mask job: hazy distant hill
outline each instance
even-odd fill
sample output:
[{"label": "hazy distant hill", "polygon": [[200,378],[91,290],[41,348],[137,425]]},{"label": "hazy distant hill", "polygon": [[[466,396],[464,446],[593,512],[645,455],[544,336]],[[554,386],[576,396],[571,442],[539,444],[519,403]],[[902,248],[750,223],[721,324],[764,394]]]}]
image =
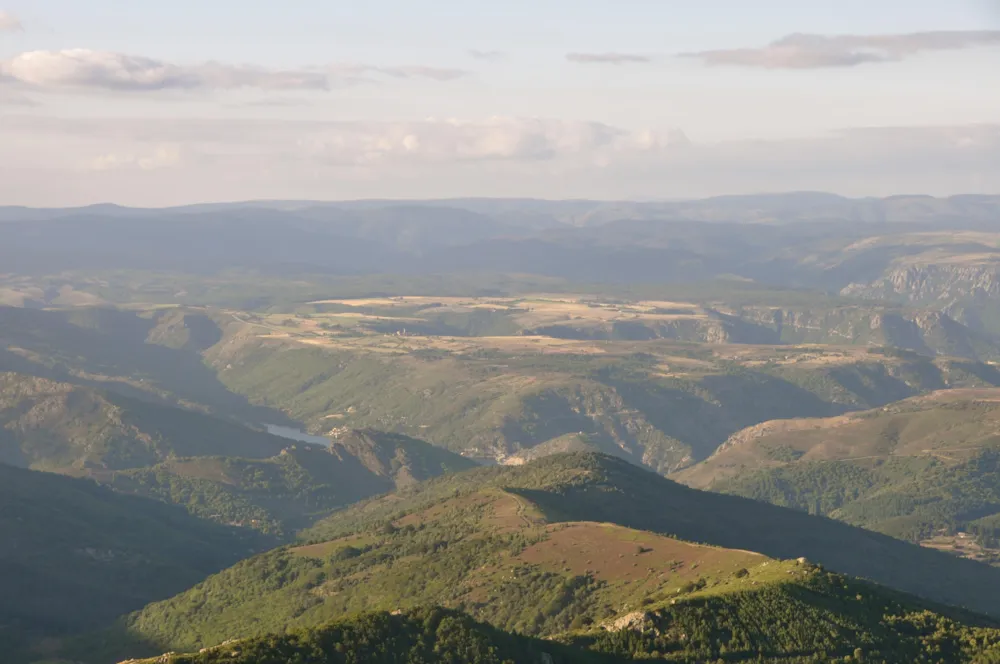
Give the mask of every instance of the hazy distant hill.
[{"label": "hazy distant hill", "polygon": [[[738,196],[676,202],[623,202],[490,200],[243,203],[148,210],[103,206],[61,210],[0,209],[5,238],[0,257],[8,271],[26,274],[51,274],[74,270],[161,270],[205,275],[239,267],[275,274],[432,274],[466,272],[524,273],[595,282],[690,282],[734,274],[781,286],[817,286],[838,290],[859,281],[858,275],[874,281],[901,253],[883,242],[872,250],[836,257],[836,253],[870,237],[929,231],[945,233],[976,230],[995,233],[1000,197],[972,196],[937,199],[917,196],[880,199],[849,199],[828,194],[808,193]],[[837,269],[846,260],[854,270]]]}]

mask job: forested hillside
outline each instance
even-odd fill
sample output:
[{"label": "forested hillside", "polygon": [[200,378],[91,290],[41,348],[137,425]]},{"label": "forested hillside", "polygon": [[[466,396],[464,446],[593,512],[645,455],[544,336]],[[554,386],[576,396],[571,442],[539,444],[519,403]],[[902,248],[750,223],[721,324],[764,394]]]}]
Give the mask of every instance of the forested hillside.
[{"label": "forested hillside", "polygon": [[0,651],[10,654],[36,640],[99,627],[121,614],[184,590],[208,575],[275,543],[251,531],[230,528],[192,517],[179,508],[144,499],[121,495],[90,481],[0,465],[0,587]]},{"label": "forested hillside", "polygon": [[[539,636],[586,631],[648,607],[690,606],[693,620],[703,602],[717,596],[736,613],[775,602],[775,621],[803,611],[794,602],[806,602],[818,621],[845,621],[843,629],[874,630],[886,611],[903,619],[912,610],[950,613],[928,600],[1000,615],[996,600],[1000,571],[821,518],[737,498],[691,490],[617,459],[599,455],[560,455],[515,468],[480,469],[437,479],[337,513],[306,534],[311,543],[280,549],[246,560],[168,601],[152,604],[88,643],[131,652],[199,649],[234,638],[260,636],[290,627],[313,627],[363,611],[408,610],[431,604],[458,609],[504,630]],[[892,592],[826,575],[811,563],[924,596],[927,600],[895,599]],[[852,598],[875,593],[878,597],[869,614],[858,616]],[[756,639],[769,639],[755,625],[753,637],[732,633],[748,656]],[[718,648],[722,641],[707,636],[698,648]],[[829,648],[820,633],[810,647]],[[794,634],[782,648],[794,655]]]}]

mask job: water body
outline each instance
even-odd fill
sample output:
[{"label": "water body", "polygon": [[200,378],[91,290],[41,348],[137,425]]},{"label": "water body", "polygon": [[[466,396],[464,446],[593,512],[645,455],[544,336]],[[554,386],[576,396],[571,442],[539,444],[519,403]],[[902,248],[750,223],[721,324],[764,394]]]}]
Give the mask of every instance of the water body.
[{"label": "water body", "polygon": [[330,439],[324,437],[312,435],[294,428],[275,425],[265,424],[268,433],[276,436],[307,443],[329,447],[331,443]]}]

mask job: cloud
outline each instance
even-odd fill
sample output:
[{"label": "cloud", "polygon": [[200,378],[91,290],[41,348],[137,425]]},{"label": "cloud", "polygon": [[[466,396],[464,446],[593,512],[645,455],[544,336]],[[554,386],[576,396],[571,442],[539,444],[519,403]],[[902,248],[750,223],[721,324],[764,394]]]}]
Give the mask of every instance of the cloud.
[{"label": "cloud", "polygon": [[23,30],[23,25],[17,17],[8,12],[0,10],[0,33],[5,32],[17,32]]},{"label": "cloud", "polygon": [[467,54],[475,59],[487,61],[497,61],[506,57],[506,52],[495,50],[484,50],[470,49]]},{"label": "cloud", "polygon": [[586,156],[605,150],[613,150],[627,140],[629,133],[600,123],[564,121],[528,118],[497,117],[482,121],[436,120],[399,123],[344,123],[324,128],[301,143],[312,156],[334,163],[367,165],[389,161],[400,161],[434,163],[452,163],[486,161],[548,161],[569,155]]},{"label": "cloud", "polygon": [[129,91],[255,88],[270,90],[287,90],[300,89],[323,90],[329,87],[328,77],[324,73],[312,71],[272,70],[258,67],[226,65],[212,62],[191,66],[180,66],[149,58],[111,52],[82,49],[57,51],[36,51],[23,53],[1,64],[0,70],[10,78],[22,83],[41,88],[78,88],[120,91]]},{"label": "cloud", "polygon": [[649,57],[637,54],[617,53],[570,53],[565,56],[568,61],[584,64],[607,64],[618,65],[638,63],[648,63],[652,60]]},{"label": "cloud", "polygon": [[414,66],[380,67],[365,65],[343,65],[324,68],[275,69],[246,65],[235,65],[212,62],[190,65],[178,65],[147,57],[84,49],[71,49],[58,51],[35,51],[23,53],[0,64],[0,83],[5,79],[40,88],[65,89],[83,89],[128,92],[167,90],[215,90],[249,88],[272,91],[324,91],[336,86],[360,82],[365,74],[379,74],[395,78],[421,78],[447,82],[465,74],[459,70]]},{"label": "cloud", "polygon": [[680,54],[684,57],[698,58],[708,65],[719,66],[725,65],[774,69],[801,69],[851,67],[868,63],[897,61],[924,51],[953,50],[981,45],[1000,44],[1000,31],[937,31],[894,35],[851,35],[829,36],[806,34],[791,34],[764,47],[718,50]]},{"label": "cloud", "polygon": [[101,171],[128,169],[132,170],[151,171],[167,168],[178,167],[181,163],[181,148],[175,144],[163,144],[144,154],[130,154],[110,153],[102,155],[92,160],[88,166],[88,170]]},{"label": "cloud", "polygon": [[1000,193],[1000,125],[857,128],[809,138],[708,143],[691,141],[679,130],[630,130],[600,123],[503,116],[476,120],[432,119],[416,122],[345,122],[235,119],[59,118],[27,113],[5,115],[0,125],[0,197],[10,202],[34,205],[72,204],[104,199],[144,206],[211,200],[490,196],[520,196],[554,198],[663,198],[766,191],[824,190],[860,196],[918,192],[939,195],[965,192]]},{"label": "cloud", "polygon": [[[452,164],[482,162],[540,163],[569,159],[587,160],[627,153],[646,153],[679,148],[689,143],[681,131],[630,131],[597,122],[567,121],[546,118],[496,117],[481,120],[435,119],[405,122],[335,122],[237,119],[115,120],[64,119],[40,116],[8,116],[0,130],[17,132],[24,136],[63,136],[65,141],[116,147],[100,153],[127,156],[147,152],[150,146],[177,145],[184,147],[184,153],[223,154],[251,152],[311,159],[328,164],[367,166],[375,164]],[[122,159],[109,159],[110,164]]]}]

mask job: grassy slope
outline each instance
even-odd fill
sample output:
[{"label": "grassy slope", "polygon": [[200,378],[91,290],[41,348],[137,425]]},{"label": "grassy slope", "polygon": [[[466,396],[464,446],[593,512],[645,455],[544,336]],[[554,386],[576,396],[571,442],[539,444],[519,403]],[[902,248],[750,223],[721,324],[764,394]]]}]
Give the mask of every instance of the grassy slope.
[{"label": "grassy slope", "polygon": [[[549,634],[581,628],[649,605],[740,588],[741,570],[757,570],[768,560],[752,549],[783,559],[805,556],[838,571],[864,576],[889,586],[999,615],[1000,571],[834,522],[737,498],[691,490],[608,456],[568,455],[543,459],[518,468],[482,469],[440,479],[348,509],[321,524],[309,534],[315,543],[300,548],[279,550],[247,560],[171,600],[147,607],[123,625],[127,635],[108,635],[112,642],[145,642],[148,647],[189,649],[235,637],[257,635],[292,625],[311,626],[360,610],[393,610],[431,602],[464,609],[478,619],[531,634]],[[765,573],[791,579],[790,568],[778,566]],[[701,546],[672,539],[668,535],[725,547]]]},{"label": "grassy slope", "polygon": [[730,444],[708,460],[677,475],[687,483],[830,516],[913,541],[925,539],[938,530],[972,530],[994,542],[998,533],[995,522],[1000,514],[1000,392],[958,390],[901,402],[878,410],[829,420],[772,422],[735,436]]}]

